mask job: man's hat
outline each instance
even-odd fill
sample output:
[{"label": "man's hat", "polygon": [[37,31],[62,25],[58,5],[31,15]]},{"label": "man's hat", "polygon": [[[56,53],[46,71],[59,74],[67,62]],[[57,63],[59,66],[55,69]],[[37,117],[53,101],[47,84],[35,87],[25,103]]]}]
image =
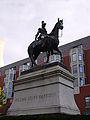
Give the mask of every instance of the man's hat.
[{"label": "man's hat", "polygon": [[46,25],[47,24],[43,21],[42,20],[42,25]]}]

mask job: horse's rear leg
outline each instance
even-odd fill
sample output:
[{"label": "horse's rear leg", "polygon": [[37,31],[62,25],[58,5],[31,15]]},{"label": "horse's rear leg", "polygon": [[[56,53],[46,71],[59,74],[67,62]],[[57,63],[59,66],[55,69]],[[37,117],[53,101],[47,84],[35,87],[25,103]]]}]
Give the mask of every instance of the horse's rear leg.
[{"label": "horse's rear leg", "polygon": [[29,47],[28,46],[28,51],[29,59],[30,57],[32,64],[32,68],[34,64],[35,66],[36,64],[33,57],[33,52],[29,52],[31,51]]},{"label": "horse's rear leg", "polygon": [[32,64],[32,68],[33,66],[37,66],[37,65],[34,60],[33,56],[30,56]]},{"label": "horse's rear leg", "polygon": [[35,61],[39,55],[41,53],[37,51],[38,52],[32,53],[34,54],[30,56],[32,63],[32,67],[34,66],[38,66],[37,65]]},{"label": "horse's rear leg", "polygon": [[31,59],[32,66],[31,64],[32,68],[34,64],[33,56],[29,54],[29,58]]}]

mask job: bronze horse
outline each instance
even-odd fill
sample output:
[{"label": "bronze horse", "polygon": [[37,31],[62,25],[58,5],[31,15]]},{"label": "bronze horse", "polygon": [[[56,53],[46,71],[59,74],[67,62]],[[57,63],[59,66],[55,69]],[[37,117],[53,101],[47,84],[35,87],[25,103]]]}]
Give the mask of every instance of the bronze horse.
[{"label": "bronze horse", "polygon": [[[53,29],[50,34],[47,35],[43,41],[41,40],[34,41],[29,45],[28,49],[29,59],[30,57],[32,64],[32,68],[34,64],[36,67],[37,63],[36,65],[35,61],[41,52],[46,52],[47,54],[47,63],[49,60],[50,53],[53,54],[53,50],[57,51],[59,53],[61,58],[61,63],[62,61],[62,54],[58,47],[59,43],[59,41],[58,37],[59,35],[58,36],[59,31],[60,28],[62,31],[63,27],[63,20],[59,20],[58,18],[58,21],[55,25]],[[42,45],[44,41],[44,45],[42,47]]]}]

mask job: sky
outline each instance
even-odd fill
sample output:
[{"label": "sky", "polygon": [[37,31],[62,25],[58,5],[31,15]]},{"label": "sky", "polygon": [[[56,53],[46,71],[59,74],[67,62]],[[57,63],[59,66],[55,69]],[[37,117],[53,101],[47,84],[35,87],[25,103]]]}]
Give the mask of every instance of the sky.
[{"label": "sky", "polygon": [[63,36],[59,38],[60,44],[59,43],[60,46],[79,39],[90,35],[90,0],[0,0],[0,40],[3,40],[4,42],[4,49],[3,53],[4,65],[7,65],[12,63],[23,59],[28,57],[27,49],[29,45],[33,40],[34,42],[35,34],[36,34],[39,27],[41,27],[41,21],[43,20],[47,23],[46,26],[47,32],[50,33],[58,19],[58,18],[63,19],[64,28],[63,31]]}]

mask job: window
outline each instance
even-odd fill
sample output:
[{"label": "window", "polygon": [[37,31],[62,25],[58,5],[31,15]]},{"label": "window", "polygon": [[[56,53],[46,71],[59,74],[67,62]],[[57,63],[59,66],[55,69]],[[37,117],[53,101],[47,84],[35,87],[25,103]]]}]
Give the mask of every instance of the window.
[{"label": "window", "polygon": [[9,82],[8,85],[7,94],[7,98],[11,98],[12,96],[13,83],[11,82]]},{"label": "window", "polygon": [[90,107],[90,96],[86,97],[85,98],[85,105],[86,107]]},{"label": "window", "polygon": [[56,61],[59,62],[60,62],[60,55],[56,55]]},{"label": "window", "polygon": [[85,83],[85,78],[80,78],[80,86],[83,86]]},{"label": "window", "polygon": [[5,85],[3,88],[3,89],[5,96],[7,93],[7,89]]},{"label": "window", "polygon": [[79,65],[79,70],[81,74],[83,71],[83,65]]},{"label": "window", "polygon": [[72,53],[76,53],[76,48],[78,47],[76,47],[72,49]]},{"label": "window", "polygon": [[13,84],[14,83],[10,82],[9,81],[8,88],[12,88]]},{"label": "window", "polygon": [[9,88],[7,94],[7,98],[12,98],[12,88]]},{"label": "window", "polygon": [[13,81],[13,75],[14,74],[10,73],[10,77],[9,80],[12,81]]},{"label": "window", "polygon": [[45,55],[44,60],[45,63],[47,61],[47,57]]},{"label": "window", "polygon": [[72,54],[72,60],[73,62],[77,60],[76,53]]},{"label": "window", "polygon": [[78,85],[78,80],[79,79],[75,78],[74,83],[74,87],[77,87]]},{"label": "window", "polygon": [[27,63],[27,65],[30,69],[30,63],[31,62]]},{"label": "window", "polygon": [[51,55],[51,61],[54,61],[54,55]]},{"label": "window", "polygon": [[11,98],[12,96],[13,83],[11,82],[13,81],[15,76],[16,76],[16,67],[14,67],[5,71],[6,77],[4,79],[4,92],[7,98]]},{"label": "window", "polygon": [[24,63],[23,65],[19,66],[19,77],[21,74],[21,72],[25,71],[30,69],[30,64],[28,63]]},{"label": "window", "polygon": [[78,55],[78,58],[81,62],[82,58],[82,54],[80,52]]},{"label": "window", "polygon": [[73,65],[72,70],[74,75],[75,74],[77,73],[77,65]]}]

